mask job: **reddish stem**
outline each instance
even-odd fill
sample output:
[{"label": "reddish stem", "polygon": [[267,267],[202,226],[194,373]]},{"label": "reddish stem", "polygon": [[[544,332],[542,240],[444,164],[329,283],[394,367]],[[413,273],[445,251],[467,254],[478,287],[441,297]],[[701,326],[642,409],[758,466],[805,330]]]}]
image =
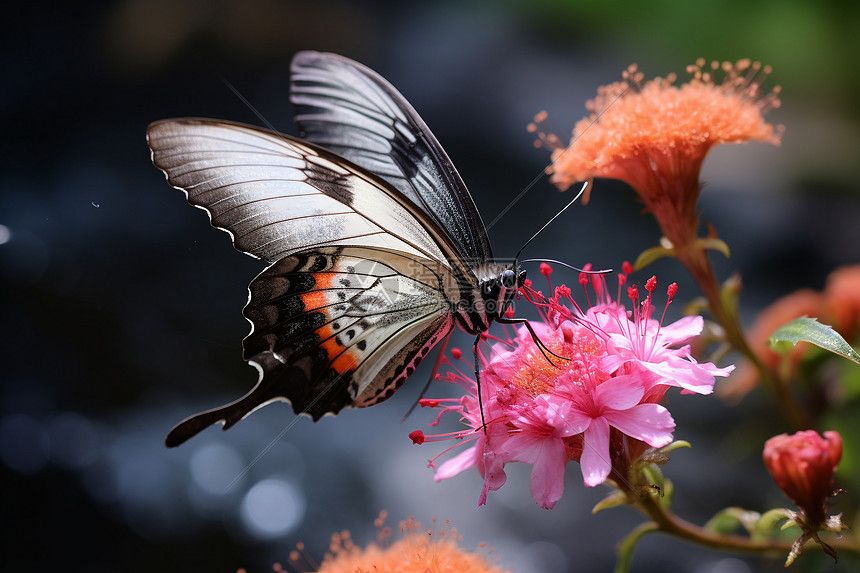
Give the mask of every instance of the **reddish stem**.
[{"label": "reddish stem", "polygon": [[685,267],[698,285],[708,302],[710,312],[717,323],[721,325],[730,344],[754,364],[758,370],[763,383],[771,388],[785,416],[796,430],[812,428],[812,424],[807,413],[785,385],[774,380],[768,370],[749,346],[739,322],[737,313],[725,308],[720,287],[706,252],[693,242],[688,242],[684,248],[676,248],[676,257]]}]

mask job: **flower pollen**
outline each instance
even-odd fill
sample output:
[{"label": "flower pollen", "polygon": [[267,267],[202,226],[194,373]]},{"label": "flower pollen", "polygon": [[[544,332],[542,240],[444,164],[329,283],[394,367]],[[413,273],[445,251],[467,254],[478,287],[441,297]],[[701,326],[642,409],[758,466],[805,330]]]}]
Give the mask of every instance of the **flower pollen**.
[{"label": "flower pollen", "polygon": [[632,266],[629,262],[630,261],[624,261],[622,264],[622,271],[625,276],[632,274],[634,270]]},{"label": "flower pollen", "polygon": [[670,303],[676,294],[679,288],[677,284],[673,282],[667,289],[667,296],[668,294],[667,305]]}]

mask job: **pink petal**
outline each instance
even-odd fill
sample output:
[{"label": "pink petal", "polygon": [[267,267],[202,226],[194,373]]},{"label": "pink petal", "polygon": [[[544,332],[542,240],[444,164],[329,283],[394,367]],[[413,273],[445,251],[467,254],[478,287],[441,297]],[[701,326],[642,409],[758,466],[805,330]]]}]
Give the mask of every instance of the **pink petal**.
[{"label": "pink petal", "polygon": [[661,363],[639,362],[641,366],[660,376],[659,383],[680,387],[690,391],[706,395],[712,393],[715,381],[713,376],[705,370],[700,369],[695,365],[683,359],[670,359],[666,362]]},{"label": "pink petal", "polygon": [[512,461],[516,461],[524,463],[533,464],[537,459],[541,447],[546,438],[533,435],[525,431],[509,438],[504,445],[504,454]]},{"label": "pink petal", "polygon": [[564,487],[564,472],[567,460],[564,444],[561,439],[548,439],[543,441],[533,465],[530,481],[530,490],[536,503],[546,509],[551,509],[562,496]]},{"label": "pink petal", "polygon": [[613,373],[624,364],[633,358],[630,356],[623,356],[618,353],[618,348],[613,344],[607,344],[607,355],[601,358],[599,367],[609,373]]},{"label": "pink petal", "polygon": [[450,478],[465,470],[472,468],[477,464],[483,450],[475,445],[454,457],[444,462],[436,471],[434,475],[434,481],[438,482],[444,479]]},{"label": "pink petal", "polygon": [[638,404],[644,395],[644,389],[642,385],[640,377],[633,375],[621,375],[607,380],[598,386],[595,392],[596,396],[595,400],[599,407],[610,408],[614,410],[626,410]]},{"label": "pink petal", "polygon": [[572,408],[564,415],[562,423],[563,425],[560,432],[561,436],[566,437],[575,435],[584,432],[591,423],[593,419],[591,415],[573,408]]},{"label": "pink petal", "polygon": [[479,497],[479,505],[485,505],[487,497],[489,491],[495,491],[502,487],[506,481],[506,474],[504,471],[504,462],[503,458],[493,451],[485,450],[483,457],[483,466],[484,482],[481,493]]},{"label": "pink petal", "polygon": [[714,376],[727,377],[735,369],[735,365],[730,365],[726,367],[722,368],[718,367],[712,363],[697,363],[691,358],[698,368],[700,370],[708,373],[709,375]]},{"label": "pink petal", "polygon": [[[554,328],[542,321],[531,321],[530,323],[539,339],[543,341],[547,340],[551,335]],[[531,334],[524,325],[517,330],[517,339],[521,346],[523,343],[534,344]]]},{"label": "pink petal", "polygon": [[542,412],[546,424],[554,429],[555,437],[566,437],[582,433],[591,421],[591,416],[576,409],[569,398],[561,396],[542,394],[535,399],[535,403],[539,405],[538,411]]},{"label": "pink petal", "polygon": [[583,435],[583,448],[580,463],[585,485],[589,487],[594,487],[604,482],[609,475],[611,468],[609,449],[609,423],[603,418],[596,418]]},{"label": "pink petal", "polygon": [[671,324],[663,325],[660,330],[660,334],[661,342],[665,345],[673,345],[685,342],[690,339],[700,334],[703,328],[704,320],[700,315],[684,317]]},{"label": "pink petal", "polygon": [[614,333],[610,335],[608,343],[608,350],[612,350],[616,353],[624,354],[620,351],[626,351],[635,354],[633,343],[627,334],[620,333]]},{"label": "pink petal", "polygon": [[515,367],[518,363],[515,352],[496,351],[497,344],[493,349],[489,364],[482,374],[496,376],[503,380],[510,379],[513,375]]},{"label": "pink petal", "polygon": [[641,404],[627,410],[606,412],[605,417],[609,424],[628,436],[644,441],[653,447],[662,447],[672,442],[672,432],[675,427],[674,420],[668,410],[662,406],[655,404]]},{"label": "pink petal", "polygon": [[491,490],[497,490],[506,482],[506,475],[504,471],[504,458],[493,451],[485,450],[483,457],[483,470],[485,482]]}]

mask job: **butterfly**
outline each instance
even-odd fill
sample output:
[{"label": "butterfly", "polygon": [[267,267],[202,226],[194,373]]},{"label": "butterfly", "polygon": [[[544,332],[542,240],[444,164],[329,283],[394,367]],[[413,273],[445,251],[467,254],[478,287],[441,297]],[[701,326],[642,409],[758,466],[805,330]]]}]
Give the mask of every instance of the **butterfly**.
[{"label": "butterfly", "polygon": [[212,226],[230,233],[235,249],[270,263],[249,285],[249,299],[243,313],[253,327],[243,342],[243,358],[259,371],[259,381],[246,395],[229,404],[191,416],[177,425],[165,440],[171,448],[219,421],[226,430],[256,409],[273,401],[288,401],[297,414],[307,414],[315,420],[349,407],[366,407],[385,401],[409,378],[434,346],[446,344],[455,326],[475,336],[474,353],[481,335],[494,322],[524,322],[505,315],[527,275],[518,263],[504,265],[494,262],[487,232],[470,193],[443,148],[407,100],[381,76],[361,64],[335,54],[304,51],[292,59],[290,97],[301,139],[258,127],[226,121],[194,118],[160,120],[148,126],[147,139],[154,165],[164,173],[169,184],[184,192],[189,203],[208,212]]}]

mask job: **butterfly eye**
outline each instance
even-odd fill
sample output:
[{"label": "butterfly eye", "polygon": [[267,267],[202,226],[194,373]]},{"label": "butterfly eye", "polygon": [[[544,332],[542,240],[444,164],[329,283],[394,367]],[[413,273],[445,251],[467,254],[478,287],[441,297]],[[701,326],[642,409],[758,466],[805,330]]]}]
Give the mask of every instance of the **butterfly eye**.
[{"label": "butterfly eye", "polygon": [[516,275],[514,271],[510,269],[504,270],[501,275],[501,281],[503,286],[508,289],[513,288],[516,284]]}]

